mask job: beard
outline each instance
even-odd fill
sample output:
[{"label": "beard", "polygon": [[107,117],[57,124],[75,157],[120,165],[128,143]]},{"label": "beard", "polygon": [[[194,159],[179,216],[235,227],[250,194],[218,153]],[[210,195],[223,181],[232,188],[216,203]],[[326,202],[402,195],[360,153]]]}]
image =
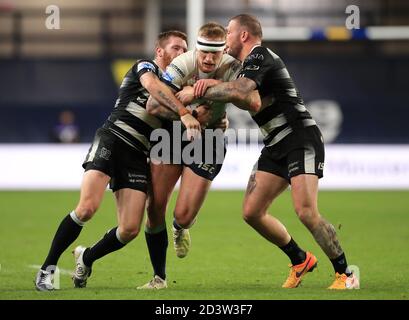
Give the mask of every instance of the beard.
[{"label": "beard", "polygon": [[227,50],[227,53],[233,57],[237,59],[238,58],[240,53],[242,49],[242,45],[240,44],[236,45],[238,46],[229,46]]},{"label": "beard", "polygon": [[167,64],[165,65],[169,65],[171,62],[173,60],[171,55],[166,52],[164,52],[163,61]]}]

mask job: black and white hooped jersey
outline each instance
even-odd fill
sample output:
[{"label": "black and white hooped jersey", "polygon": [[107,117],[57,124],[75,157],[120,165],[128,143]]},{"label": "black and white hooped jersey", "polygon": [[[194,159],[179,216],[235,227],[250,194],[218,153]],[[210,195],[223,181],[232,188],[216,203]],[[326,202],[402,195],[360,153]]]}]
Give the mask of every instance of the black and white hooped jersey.
[{"label": "black and white hooped jersey", "polygon": [[156,76],[160,77],[162,73],[160,69],[153,60],[138,60],[127,73],[124,78],[119,90],[119,96],[116,102],[114,109],[105,124],[108,129],[125,142],[143,152],[147,154],[150,149],[150,137],[152,130],[162,127],[162,122],[157,118],[149,114],[146,110],[146,104],[149,97],[149,93],[142,85],[140,81],[140,77],[147,72],[153,72]]},{"label": "black and white hooped jersey", "polygon": [[273,146],[294,131],[306,127],[316,125],[310,114],[307,110],[301,97],[284,63],[281,58],[268,48],[261,46],[255,46],[243,62],[243,67],[238,77],[245,77],[255,81],[262,100],[262,106],[261,111],[251,116],[258,125],[264,137],[264,142],[266,146]]}]

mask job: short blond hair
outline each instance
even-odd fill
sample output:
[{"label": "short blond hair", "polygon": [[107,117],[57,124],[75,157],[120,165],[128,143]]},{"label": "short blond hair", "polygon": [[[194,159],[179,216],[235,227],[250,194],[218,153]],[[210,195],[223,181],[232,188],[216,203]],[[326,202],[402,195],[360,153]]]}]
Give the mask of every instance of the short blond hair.
[{"label": "short blond hair", "polygon": [[201,37],[209,38],[214,39],[225,39],[226,37],[226,31],[224,27],[220,24],[215,22],[209,22],[205,24],[199,29],[198,35]]}]

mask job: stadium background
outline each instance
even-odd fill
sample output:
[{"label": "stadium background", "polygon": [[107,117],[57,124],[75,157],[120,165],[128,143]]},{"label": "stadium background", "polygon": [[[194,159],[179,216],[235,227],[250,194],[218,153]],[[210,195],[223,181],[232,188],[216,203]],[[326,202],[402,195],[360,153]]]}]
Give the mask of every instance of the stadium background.
[{"label": "stadium background", "polygon": [[[192,40],[200,23],[212,20],[226,25],[229,17],[246,11],[260,18],[265,34],[265,44],[283,58],[305,101],[324,134],[327,146],[326,175],[321,183],[322,189],[332,189],[321,194],[320,199],[329,219],[343,228],[338,231],[343,242],[360,267],[369,272],[371,264],[378,254],[389,254],[387,265],[378,267],[379,274],[366,280],[370,289],[349,296],[329,295],[315,287],[293,294],[278,292],[270,296],[272,265],[287,263],[277,251],[256,236],[240,219],[240,204],[248,175],[261,147],[247,144],[244,138],[236,149],[229,150],[225,166],[215,183],[193,232],[195,250],[210,259],[199,267],[194,255],[185,261],[175,261],[171,246],[168,253],[170,274],[179,281],[186,275],[190,280],[188,289],[181,287],[159,295],[134,293],[125,275],[143,269],[133,283],[144,281],[150,272],[144,241],[138,238],[133,246],[101,263],[101,286],[82,294],[84,298],[190,299],[194,298],[285,299],[313,298],[408,299],[408,275],[392,275],[382,289],[377,287],[378,279],[394,272],[393,266],[398,263],[407,267],[409,259],[405,249],[408,243],[409,135],[407,124],[409,117],[409,3],[404,0],[344,1],[314,0],[307,1],[295,0],[173,0],[116,0],[65,1],[0,0],[0,291],[0,299],[43,298],[29,290],[35,271],[27,266],[40,264],[59,219],[75,205],[82,172],[80,165],[95,132],[112,110],[121,77],[136,58],[152,56],[154,39],[157,32],[172,29],[185,30]],[[80,133],[80,143],[54,144],[51,135],[61,113],[68,110],[73,113]],[[80,240],[92,244],[114,218],[112,197],[108,193],[101,211],[90,225],[89,238],[81,236]],[[248,275],[226,280],[223,276],[224,265],[229,271],[242,263],[254,246],[258,248],[250,266],[268,279],[265,287]],[[315,246],[292,212],[288,192],[276,205],[287,223],[308,245]],[[256,127],[246,113],[229,107],[230,127],[237,129]],[[59,7],[61,29],[50,30],[45,27],[46,7],[51,4]],[[360,30],[346,30],[345,22],[349,15],[344,11],[350,3],[360,8]],[[106,280],[115,259],[129,265],[120,281]],[[227,242],[228,254],[214,249],[208,241],[208,233]],[[232,246],[227,236],[246,238],[247,252]],[[205,282],[206,267],[221,271],[220,278]],[[217,287],[217,281],[236,282],[237,291]],[[24,274],[16,290],[12,289],[11,277],[20,271]],[[74,295],[72,290],[61,290],[56,297],[71,299]],[[66,256],[61,264],[70,270],[71,257]],[[197,281],[205,293],[195,297]],[[70,287],[68,277],[62,277],[62,287]],[[115,294],[101,292],[111,286],[116,288]],[[222,264],[213,266],[211,257],[219,253],[215,259]],[[141,256],[144,264],[135,266],[135,260]],[[249,293],[237,293],[244,287]],[[122,284],[126,293],[119,292]]]}]

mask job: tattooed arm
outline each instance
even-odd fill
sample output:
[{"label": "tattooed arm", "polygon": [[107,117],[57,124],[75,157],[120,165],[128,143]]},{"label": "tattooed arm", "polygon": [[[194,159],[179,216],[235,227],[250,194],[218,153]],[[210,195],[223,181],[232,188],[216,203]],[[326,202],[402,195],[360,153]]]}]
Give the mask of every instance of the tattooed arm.
[{"label": "tattooed arm", "polygon": [[146,109],[148,113],[159,118],[166,120],[171,120],[173,121],[180,120],[178,113],[165,106],[162,105],[151,95],[148,100],[146,105]]},{"label": "tattooed arm", "polygon": [[170,88],[165,84],[153,73],[148,72],[143,74],[140,78],[141,83],[145,89],[149,92],[150,96],[148,102],[153,98],[157,100],[159,104],[160,104],[168,108],[175,113],[179,115],[182,122],[188,130],[188,138],[195,138],[200,136],[200,124],[190,113],[185,107],[175,96]]},{"label": "tattooed arm", "polygon": [[242,77],[230,82],[224,82],[212,87],[208,88],[205,93],[203,97],[209,100],[223,102],[230,102],[234,104],[238,107],[245,110],[256,112],[260,109],[261,105],[261,100],[257,90],[255,90],[257,86],[255,82],[248,78]]},{"label": "tattooed arm", "polygon": [[[165,120],[169,120],[173,121],[180,120],[180,116],[168,108],[159,104],[155,99],[149,99],[147,105],[146,109],[148,113],[152,115]],[[211,119],[213,110],[209,106],[205,105],[200,105],[195,109],[197,115],[195,117],[199,122],[203,130],[207,125]],[[227,119],[226,117],[226,121],[220,121],[220,127],[224,130],[227,128],[228,122],[226,123]]]},{"label": "tattooed arm", "polygon": [[173,121],[180,120],[180,118],[178,114],[170,109],[166,107],[161,105],[154,99],[149,98],[146,108],[149,114],[165,120],[169,120]]},{"label": "tattooed arm", "polygon": [[167,85],[160,81],[158,77],[152,73],[146,73],[141,76],[140,81],[143,86],[149,93],[152,98],[156,99],[158,105],[162,105],[168,108],[178,114],[179,114],[179,111],[185,109],[183,105],[174,95],[171,89]]},{"label": "tattooed arm", "polygon": [[[224,82],[207,88],[205,93],[202,98],[213,101],[222,102],[231,102],[241,109],[250,111],[250,112],[254,113],[258,112],[261,106],[261,99],[257,90],[256,90],[256,84],[253,80],[243,77],[230,82]],[[182,103],[186,105],[192,102],[195,98],[195,88],[190,86],[185,86],[182,90],[177,93],[176,96]]]}]

